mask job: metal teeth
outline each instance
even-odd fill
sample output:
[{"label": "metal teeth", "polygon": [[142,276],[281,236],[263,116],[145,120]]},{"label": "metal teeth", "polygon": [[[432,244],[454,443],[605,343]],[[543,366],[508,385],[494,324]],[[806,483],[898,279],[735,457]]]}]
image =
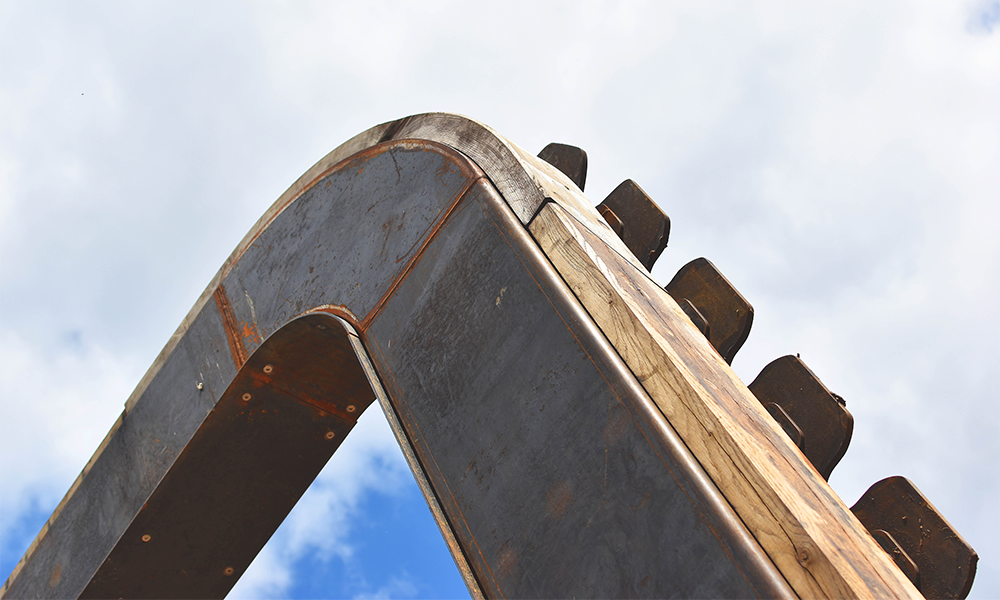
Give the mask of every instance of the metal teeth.
[{"label": "metal teeth", "polygon": [[681,268],[664,289],[684,308],[684,299],[691,305],[706,323],[703,332],[708,332],[707,339],[729,365],[738,351],[748,337],[753,318],[753,307],[719,271],[711,262],[704,258],[698,258]]},{"label": "metal teeth", "polygon": [[555,167],[569,178],[583,191],[585,186],[587,171],[587,153],[579,147],[557,143],[550,143],[539,153],[538,157]]},{"label": "metal teeth", "polygon": [[[975,577],[978,555],[908,479],[898,476],[885,479],[874,484],[851,509],[888,556],[926,598],[967,598]],[[842,398],[829,390],[798,356],[788,355],[769,363],[748,388],[826,481],[847,450],[853,434],[853,418]],[[753,307],[707,258],[699,258],[682,267],[664,288],[729,365],[748,337],[753,319]],[[634,181],[626,179],[596,209],[633,254],[649,271],[668,243],[671,220]],[[586,179],[587,157],[582,149],[561,144],[550,144],[538,155],[572,179],[582,191]]]},{"label": "metal teeth", "polygon": [[615,230],[615,226],[605,213],[610,212],[623,225],[615,231],[640,262],[650,271],[667,244],[670,230],[670,219],[642,189],[631,178],[621,183],[597,208]]},{"label": "metal teeth", "polygon": [[908,479],[895,475],[872,485],[851,509],[855,515],[926,598],[966,598],[970,592],[979,556]]},{"label": "metal teeth", "polygon": [[830,392],[814,373],[796,356],[788,355],[769,363],[748,387],[761,403],[789,435],[825,479],[829,479],[831,472],[845,454],[851,440],[853,429],[853,418],[840,397]]}]

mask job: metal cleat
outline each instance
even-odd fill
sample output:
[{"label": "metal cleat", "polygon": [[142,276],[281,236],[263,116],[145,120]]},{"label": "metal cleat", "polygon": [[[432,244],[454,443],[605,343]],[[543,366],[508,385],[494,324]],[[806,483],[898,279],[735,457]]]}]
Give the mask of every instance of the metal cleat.
[{"label": "metal cleat", "polygon": [[621,220],[610,208],[602,204],[596,208],[617,236],[622,239],[623,233],[623,224]]},{"label": "metal cleat", "polygon": [[[852,436],[853,418],[841,397],[829,391],[813,372],[796,356],[788,355],[769,363],[748,387],[766,409],[787,432],[794,428],[789,435],[825,479],[829,479],[831,472],[845,454]],[[785,424],[791,420],[791,427]]]},{"label": "metal cleat", "polygon": [[[667,244],[670,230],[670,219],[636,183],[630,179],[623,182],[609,194],[597,208],[603,216],[609,210],[623,225],[619,236],[640,262],[650,271]],[[615,225],[609,221],[614,230]]]},{"label": "metal cleat", "polygon": [[689,318],[706,338],[710,338],[710,326],[707,319],[702,314],[687,298],[682,298],[677,302],[681,308]]},{"label": "metal cleat", "polygon": [[966,598],[970,592],[975,576],[978,556],[972,548],[908,479],[895,475],[872,485],[851,509],[855,515],[926,598]]},{"label": "metal cleat", "polygon": [[684,300],[690,303],[707,323],[702,331],[709,333],[705,336],[727,363],[731,364],[737,352],[748,337],[753,318],[753,308],[749,303],[718,270],[711,262],[704,258],[697,258],[681,268],[664,289],[684,308]]},{"label": "metal cleat", "polygon": [[588,160],[586,152],[580,148],[569,145],[557,143],[549,143],[537,156],[554,167],[570,178],[583,192],[586,180]]}]

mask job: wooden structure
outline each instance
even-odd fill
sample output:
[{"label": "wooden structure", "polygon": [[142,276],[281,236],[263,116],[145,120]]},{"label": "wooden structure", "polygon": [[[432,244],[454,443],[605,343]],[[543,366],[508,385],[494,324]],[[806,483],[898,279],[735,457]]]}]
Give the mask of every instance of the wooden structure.
[{"label": "wooden structure", "polygon": [[473,597],[642,596],[857,598],[921,597],[919,592],[729,367],[685,309],[649,277],[647,267],[583,195],[581,175],[570,177],[473,120],[451,114],[425,114],[377,126],[346,142],[310,169],[261,217],[220,270],[126,403],[123,413],[4,586],[2,597],[224,597],[370,403],[380,402]]}]

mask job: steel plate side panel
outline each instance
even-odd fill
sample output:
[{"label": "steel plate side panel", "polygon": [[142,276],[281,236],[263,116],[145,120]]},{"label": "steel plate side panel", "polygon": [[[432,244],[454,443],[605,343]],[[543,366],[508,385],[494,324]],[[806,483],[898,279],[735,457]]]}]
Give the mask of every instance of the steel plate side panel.
[{"label": "steel plate side panel", "polygon": [[166,354],[159,357],[157,371],[140,393],[88,465],[6,584],[5,597],[78,597],[235,377],[242,362],[274,331],[302,312],[322,305],[336,305],[361,319],[385,295],[450,208],[482,173],[466,157],[440,144],[410,140],[374,146],[360,153],[317,182],[278,214],[240,257],[215,293],[215,300],[203,304]]},{"label": "steel plate side panel", "polygon": [[665,422],[656,422],[648,399],[604,339],[594,336],[590,319],[571,295],[559,293],[550,267],[498,193],[487,182],[477,182],[365,332],[367,346],[461,544],[488,597],[716,597],[793,596],[783,580],[708,481]]}]

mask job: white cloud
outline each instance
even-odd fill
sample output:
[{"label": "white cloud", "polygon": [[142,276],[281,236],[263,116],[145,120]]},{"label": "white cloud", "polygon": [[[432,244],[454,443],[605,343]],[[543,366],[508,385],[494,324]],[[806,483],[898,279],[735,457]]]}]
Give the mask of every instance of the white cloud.
[{"label": "white cloud", "polygon": [[393,577],[384,585],[374,592],[356,595],[354,597],[355,600],[367,600],[386,599],[396,597],[415,597],[418,592],[417,586],[413,582],[405,573],[400,577]]},{"label": "white cloud", "polygon": [[88,347],[44,349],[32,344],[15,332],[0,329],[0,400],[4,408],[4,418],[0,420],[0,518],[0,536],[5,536],[22,512],[30,509],[34,501],[53,507],[60,500],[124,408],[124,402],[142,371],[100,348]]},{"label": "white cloud", "polygon": [[[99,9],[12,3],[0,4],[0,56],[19,58],[0,63],[0,348],[3,418],[0,422],[0,495],[2,528],[38,496],[56,502],[119,413],[128,392],[227,254],[266,206],[313,161],[348,137],[379,122],[426,110],[454,110],[482,120],[527,149],[539,149],[550,140],[578,143],[591,155],[588,188],[595,203],[627,176],[636,179],[673,218],[673,238],[655,273],[662,281],[695,256],[709,256],[757,308],[754,331],[734,366],[748,380],[777,355],[798,352],[829,386],[845,396],[856,419],[855,440],[832,482],[848,503],[878,478],[899,472],[910,476],[980,552],[982,561],[974,594],[1000,594],[996,471],[1000,407],[990,379],[997,372],[1000,286],[1000,203],[1000,43],[997,2],[678,5],[634,2],[476,4],[441,1],[419,5],[404,2],[212,5],[194,19],[185,5],[105,5]],[[364,497],[406,475],[385,434],[363,434],[359,426],[346,464],[334,461],[239,584],[240,594],[280,595],[297,576],[293,562],[310,551],[332,561],[351,557],[347,516],[364,510]],[[79,349],[63,345],[73,330],[83,336]]]}]

